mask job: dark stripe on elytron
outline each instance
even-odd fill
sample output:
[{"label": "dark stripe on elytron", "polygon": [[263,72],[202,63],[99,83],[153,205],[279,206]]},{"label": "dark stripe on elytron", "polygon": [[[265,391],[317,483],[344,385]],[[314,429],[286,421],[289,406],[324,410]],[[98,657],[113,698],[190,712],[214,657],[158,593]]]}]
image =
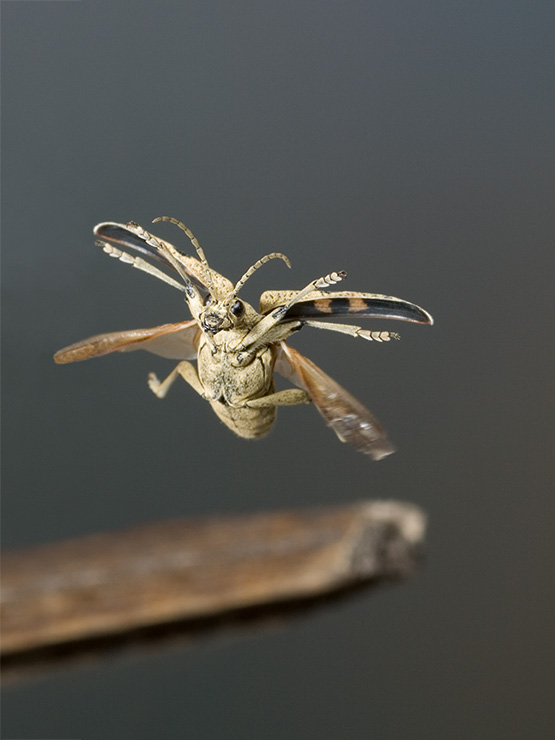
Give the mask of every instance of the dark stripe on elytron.
[{"label": "dark stripe on elytron", "polygon": [[418,307],[408,302],[377,298],[371,299],[356,297],[343,297],[339,298],[325,298],[297,302],[286,313],[286,319],[307,319],[311,317],[330,318],[345,316],[356,317],[397,318],[412,321],[428,323],[429,319]]}]

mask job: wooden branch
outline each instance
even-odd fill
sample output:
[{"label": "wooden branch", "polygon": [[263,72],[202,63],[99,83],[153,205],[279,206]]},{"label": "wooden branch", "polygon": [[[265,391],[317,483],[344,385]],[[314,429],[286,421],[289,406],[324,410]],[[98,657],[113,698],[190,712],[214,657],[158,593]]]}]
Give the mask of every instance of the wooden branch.
[{"label": "wooden branch", "polygon": [[393,501],[365,502],[326,509],[275,512],[238,517],[167,521],[119,532],[99,534],[3,554],[2,613],[2,654],[8,657],[69,643],[121,635],[138,630],[190,620],[209,620],[216,616],[267,605],[319,598],[358,584],[406,576],[414,570],[423,546],[426,519],[418,507]]}]

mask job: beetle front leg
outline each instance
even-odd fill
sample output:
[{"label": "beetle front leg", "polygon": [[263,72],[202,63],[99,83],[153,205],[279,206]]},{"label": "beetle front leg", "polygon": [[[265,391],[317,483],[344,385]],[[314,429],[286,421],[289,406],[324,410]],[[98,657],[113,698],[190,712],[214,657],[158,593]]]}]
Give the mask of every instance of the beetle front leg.
[{"label": "beetle front leg", "polygon": [[205,398],[204,390],[195,368],[190,362],[182,361],[176,367],[164,381],[160,381],[157,377],[155,373],[150,373],[148,377],[148,383],[149,387],[160,400],[165,397],[169,389],[179,375],[200,395]]},{"label": "beetle front leg", "polygon": [[258,398],[247,401],[245,405],[251,408],[257,408],[273,406],[289,406],[303,404],[307,404],[312,402],[310,395],[306,391],[299,389],[285,389],[260,398]]}]

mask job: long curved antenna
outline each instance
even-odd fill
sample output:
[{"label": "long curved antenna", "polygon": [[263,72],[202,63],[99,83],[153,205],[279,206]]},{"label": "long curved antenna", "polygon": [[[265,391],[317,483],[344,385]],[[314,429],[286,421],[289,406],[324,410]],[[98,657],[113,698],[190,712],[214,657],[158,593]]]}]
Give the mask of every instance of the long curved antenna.
[{"label": "long curved antenna", "polygon": [[152,223],[163,222],[169,222],[177,226],[187,235],[195,249],[205,272],[205,278],[206,286],[211,294],[213,290],[213,285],[211,272],[204,252],[197,239],[189,228],[182,222],[172,217],[166,216],[154,218]]},{"label": "long curved antenna", "polygon": [[291,266],[289,259],[283,253],[271,253],[266,255],[253,264],[243,275],[236,284],[233,290],[233,294],[236,295],[252,274],[264,264],[270,260],[278,258],[284,261],[289,269]]},{"label": "long curved antenna", "polygon": [[189,300],[197,297],[198,293],[191,282],[182,264],[178,258],[180,254],[171,244],[162,241],[147,231],[135,222],[132,221],[127,223],[126,228],[133,233],[139,236],[140,239],[144,240],[146,244],[154,248],[159,254],[163,255],[168,262],[177,272],[181,277],[184,283]]}]

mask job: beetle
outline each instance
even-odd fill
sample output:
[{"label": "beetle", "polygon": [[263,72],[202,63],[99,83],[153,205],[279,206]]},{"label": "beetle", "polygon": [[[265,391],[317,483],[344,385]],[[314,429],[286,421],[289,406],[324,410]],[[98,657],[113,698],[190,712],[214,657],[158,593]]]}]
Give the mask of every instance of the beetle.
[{"label": "beetle", "polygon": [[[386,318],[431,325],[434,321],[429,313],[413,303],[391,296],[363,292],[326,290],[346,277],[346,272],[334,272],[312,281],[301,290],[266,291],[261,295],[259,311],[238,297],[240,290],[255,271],[270,260],[281,259],[290,267],[289,259],[282,253],[269,253],[252,265],[235,284],[209,267],[203,250],[190,229],[176,219],[163,215],[152,222],[168,221],[178,226],[187,235],[196,251],[197,258],[184,255],[168,242],[153,235],[134,222],[127,223],[103,222],[94,227],[98,245],[110,255],[165,282],[183,292],[193,319],[144,329],[100,334],[68,346],[54,354],[55,363],[63,364],[101,356],[117,351],[145,350],[180,362],[163,382],[151,372],[147,383],[158,398],[163,398],[179,375],[209,403],[221,421],[240,437],[252,439],[266,435],[274,423],[278,407],[312,402],[341,441],[348,443],[378,461],[395,450],[377,418],[356,399],[312,362],[286,343],[287,338],[304,327],[330,330],[371,341],[384,342],[399,338],[398,334],[387,331],[371,331],[346,323],[328,322],[330,318]],[[175,271],[179,277],[178,281],[140,256],[131,254],[120,247],[133,250]],[[298,387],[275,391],[274,370]],[[190,361],[196,359],[196,368]]]}]

